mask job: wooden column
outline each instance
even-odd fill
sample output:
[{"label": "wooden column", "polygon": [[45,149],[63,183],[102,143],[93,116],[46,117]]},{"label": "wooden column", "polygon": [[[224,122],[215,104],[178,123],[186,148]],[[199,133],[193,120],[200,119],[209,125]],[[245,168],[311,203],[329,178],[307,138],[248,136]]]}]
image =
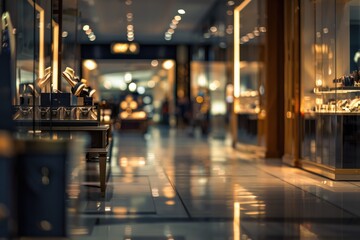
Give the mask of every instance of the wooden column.
[{"label": "wooden column", "polygon": [[278,158],[282,157],[284,150],[284,47],[284,5],[286,0],[281,0],[275,1],[267,0],[266,13],[267,11],[267,28],[266,51],[265,61],[266,65],[266,84],[265,88],[266,100],[266,121],[265,126],[266,148],[265,158]]}]

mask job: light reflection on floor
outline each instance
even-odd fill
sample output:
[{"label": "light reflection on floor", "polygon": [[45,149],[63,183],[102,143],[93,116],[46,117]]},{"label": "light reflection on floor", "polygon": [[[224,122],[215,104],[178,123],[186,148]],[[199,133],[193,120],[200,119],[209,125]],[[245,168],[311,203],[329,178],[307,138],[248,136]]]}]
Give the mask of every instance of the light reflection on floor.
[{"label": "light reflection on floor", "polygon": [[[114,135],[114,147],[111,162],[111,175],[108,183],[106,197],[101,199],[98,188],[86,187],[87,199],[82,210],[81,219],[86,223],[87,231],[74,235],[72,239],[126,239],[139,240],[162,239],[231,239],[235,240],[252,239],[357,239],[360,232],[360,182],[336,182],[298,169],[285,166],[276,159],[265,161],[258,149],[252,150],[242,146],[236,151],[229,145],[230,141],[200,137],[191,137],[181,130],[153,128],[146,136],[135,133],[122,133]],[[96,183],[97,163],[89,163],[88,177]]]}]

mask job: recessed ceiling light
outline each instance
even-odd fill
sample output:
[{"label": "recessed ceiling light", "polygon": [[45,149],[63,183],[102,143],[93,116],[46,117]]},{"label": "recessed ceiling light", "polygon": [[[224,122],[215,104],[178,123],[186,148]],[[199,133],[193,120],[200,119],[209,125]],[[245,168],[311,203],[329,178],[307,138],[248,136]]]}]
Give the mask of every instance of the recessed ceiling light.
[{"label": "recessed ceiling light", "polygon": [[84,25],[83,28],[84,31],[86,31],[90,29],[90,26],[88,25]]},{"label": "recessed ceiling light", "polygon": [[181,16],[177,15],[173,18],[177,21],[180,21],[182,19]]},{"label": "recessed ceiling light", "polygon": [[226,3],[230,6],[232,6],[236,3],[235,2],[231,0]]},{"label": "recessed ceiling light", "polygon": [[216,26],[212,26],[210,29],[210,31],[214,33],[217,32],[217,27]]},{"label": "recessed ceiling light", "polygon": [[67,31],[63,31],[62,36],[64,38],[66,38],[68,36],[68,32]]},{"label": "recessed ceiling light", "polygon": [[178,12],[180,14],[185,14],[186,13],[184,9],[179,9]]}]

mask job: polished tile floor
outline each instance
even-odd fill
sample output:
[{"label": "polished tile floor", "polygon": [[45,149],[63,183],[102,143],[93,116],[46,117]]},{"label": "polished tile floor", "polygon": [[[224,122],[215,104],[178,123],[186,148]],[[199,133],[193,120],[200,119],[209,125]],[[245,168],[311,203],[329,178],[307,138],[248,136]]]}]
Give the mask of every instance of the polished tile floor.
[{"label": "polished tile floor", "polygon": [[97,184],[97,162],[87,162],[87,176],[84,182],[86,196],[81,209],[82,213],[78,222],[78,231],[74,231],[73,239],[105,240],[126,239],[130,240],[181,239],[193,240],[230,239],[234,240],[257,239],[360,239],[360,182],[337,182],[294,168],[282,165],[279,159],[263,159],[261,149],[248,147],[242,147],[237,150],[232,149],[229,139],[217,139],[196,134],[188,135],[185,130],[160,128],[151,128],[145,136],[135,132],[114,134],[112,154],[110,161],[108,185],[105,198],[100,197],[99,188],[91,187]]}]

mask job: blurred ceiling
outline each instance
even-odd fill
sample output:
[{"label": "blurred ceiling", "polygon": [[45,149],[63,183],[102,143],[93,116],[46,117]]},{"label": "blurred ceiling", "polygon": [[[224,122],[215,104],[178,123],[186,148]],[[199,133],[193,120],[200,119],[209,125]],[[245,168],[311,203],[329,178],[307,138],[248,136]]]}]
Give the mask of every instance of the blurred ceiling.
[{"label": "blurred ceiling", "polygon": [[[195,31],[209,16],[214,9],[217,3],[221,3],[226,9],[228,1],[220,0],[123,0],[78,0],[78,7],[80,14],[80,26],[88,24],[93,31],[96,37],[96,41],[90,42],[85,32],[81,31],[79,35],[80,43],[89,43],[106,44],[117,41],[127,41],[127,25],[133,24],[134,40],[132,41],[142,44],[170,44],[193,43],[197,41]],[[165,34],[168,30],[172,21],[176,15],[182,16],[180,21],[179,21],[170,41],[165,40]],[[184,9],[186,13],[182,15],[178,13],[178,9]],[[132,13],[132,18],[128,18],[128,13]],[[226,16],[226,10],[222,13]]]}]

